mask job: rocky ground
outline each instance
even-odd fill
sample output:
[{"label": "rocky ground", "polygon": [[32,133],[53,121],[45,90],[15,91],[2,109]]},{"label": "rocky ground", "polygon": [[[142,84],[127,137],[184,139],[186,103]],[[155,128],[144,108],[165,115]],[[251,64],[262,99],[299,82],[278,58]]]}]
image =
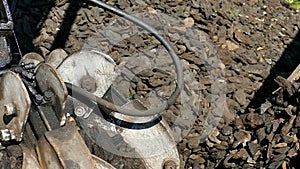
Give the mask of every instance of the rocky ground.
[{"label": "rocky ground", "polygon": [[[234,0],[230,1],[207,1],[193,0],[189,1],[125,0],[109,0],[107,3],[140,17],[151,24],[167,37],[174,47],[183,64],[186,84],[180,101],[163,114],[172,128],[175,138],[178,142],[178,148],[181,160],[181,168],[287,168],[299,168],[299,142],[300,134],[299,87],[298,78],[291,82],[286,80],[300,62],[300,21],[299,12],[284,0],[272,1],[253,0],[243,1]],[[166,51],[155,38],[137,28],[113,14],[91,4],[86,4],[75,1],[60,0],[52,1],[37,1],[25,0],[19,2],[14,12],[15,30],[23,54],[34,51],[45,57],[53,50],[57,48],[62,48],[69,54],[84,48],[96,48],[110,55],[124,72],[124,76],[117,79],[119,89],[122,94],[129,98],[138,98],[150,107],[158,103],[157,98],[168,97],[174,86],[174,69]],[[6,158],[18,158],[9,155],[14,148],[2,153],[2,166]],[[193,119],[198,118],[191,122],[185,119]],[[183,118],[183,111],[187,117]],[[129,75],[125,70],[130,70]],[[10,164],[16,166],[16,162]]]}]

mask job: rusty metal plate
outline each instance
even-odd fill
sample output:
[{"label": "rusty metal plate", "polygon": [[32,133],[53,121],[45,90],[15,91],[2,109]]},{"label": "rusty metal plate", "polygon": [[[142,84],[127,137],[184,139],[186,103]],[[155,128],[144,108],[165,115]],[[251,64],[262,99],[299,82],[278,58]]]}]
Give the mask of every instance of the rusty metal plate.
[{"label": "rusty metal plate", "polygon": [[40,63],[44,61],[44,58],[40,55],[39,54],[34,52],[31,52],[26,54],[22,57],[21,62],[23,62],[25,64],[34,64],[32,65],[36,66]]},{"label": "rusty metal plate", "polygon": [[45,62],[50,64],[55,68],[57,68],[63,61],[68,55],[67,54],[63,49],[56,49],[54,50],[46,57]]},{"label": "rusty metal plate", "polygon": [[46,63],[42,63],[37,69],[36,74],[36,78],[37,84],[42,93],[46,94],[51,96],[51,104],[53,107],[56,113],[58,113],[59,118],[60,118],[64,115],[62,114],[68,94],[68,93],[64,83],[61,77],[58,73],[50,64]]},{"label": "rusty metal plate", "polygon": [[31,150],[25,146],[21,144],[21,146],[23,153],[23,158],[22,169],[41,169],[41,168],[37,160],[36,154]]},{"label": "rusty metal plate", "polygon": [[30,98],[28,93],[22,81],[18,75],[12,72],[6,72],[0,79],[0,118],[1,140],[4,141],[9,141],[14,139],[21,142],[25,123],[26,123],[31,104]]},{"label": "rusty metal plate", "polygon": [[[96,163],[94,162],[92,157],[84,141],[78,132],[75,126],[75,125],[70,124],[72,125],[67,125],[58,129],[50,131],[45,133],[45,138],[49,144],[50,146],[56,154],[56,156],[59,160],[63,168],[80,168],[85,169],[83,168],[92,169],[96,169]],[[43,142],[42,141],[39,145],[39,151],[40,153],[44,153],[44,149],[48,149],[48,145]],[[44,161],[48,158],[47,154],[44,154]],[[46,165],[48,164],[43,164]]]},{"label": "rusty metal plate", "polygon": [[47,138],[43,137],[38,141],[38,144],[36,148],[37,153],[38,157],[39,163],[42,169],[63,169],[63,166],[62,166],[60,161],[56,153],[53,149],[49,143],[46,139]]}]

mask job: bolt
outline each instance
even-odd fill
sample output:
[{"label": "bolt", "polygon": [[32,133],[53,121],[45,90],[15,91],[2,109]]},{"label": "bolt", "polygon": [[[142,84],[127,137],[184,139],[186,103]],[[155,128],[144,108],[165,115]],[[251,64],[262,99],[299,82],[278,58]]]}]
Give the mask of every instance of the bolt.
[{"label": "bolt", "polygon": [[44,97],[42,97],[46,100],[44,101],[50,101],[53,97],[54,95],[52,91],[48,90],[44,92]]},{"label": "bolt", "polygon": [[39,105],[43,103],[43,96],[39,94],[35,94],[34,96],[34,100],[37,105]]},{"label": "bolt", "polygon": [[82,106],[76,106],[74,112],[76,116],[81,117],[86,113],[86,111],[84,107]]},{"label": "bolt", "polygon": [[11,115],[15,114],[16,112],[14,105],[11,103],[7,103],[9,104],[4,105],[4,114],[8,116]]},{"label": "bolt", "polygon": [[163,165],[163,169],[176,169],[177,167],[177,165],[175,161],[171,160],[166,160],[168,161],[165,161]]},{"label": "bolt", "polygon": [[87,90],[87,91],[92,93],[96,91],[97,85],[96,87],[96,82],[94,78],[88,75],[83,76],[80,80],[80,82],[81,88],[82,88],[86,90]]}]

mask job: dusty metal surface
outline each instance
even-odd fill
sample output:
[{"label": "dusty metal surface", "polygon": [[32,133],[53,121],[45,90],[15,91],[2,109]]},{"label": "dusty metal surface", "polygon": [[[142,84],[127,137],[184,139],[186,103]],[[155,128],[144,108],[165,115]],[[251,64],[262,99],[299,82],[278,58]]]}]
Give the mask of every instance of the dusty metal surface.
[{"label": "dusty metal surface", "polygon": [[1,10],[0,17],[0,30],[12,30],[13,28],[13,23],[10,10],[9,9],[9,4],[8,6],[7,0],[4,0],[0,1],[0,12]]},{"label": "dusty metal surface", "polygon": [[93,49],[89,50],[86,49],[75,53],[66,58],[57,69],[61,75],[62,79],[66,82],[72,83],[74,85],[79,86],[96,95],[102,97],[111,84],[114,79],[115,75],[115,64],[113,60],[107,55],[103,53]]},{"label": "dusty metal surface", "polygon": [[6,37],[0,37],[0,68],[4,67],[5,66],[10,63],[11,59],[10,47],[9,45]]},{"label": "dusty metal surface", "polygon": [[[39,151],[41,156],[43,153],[43,159],[42,165],[46,167],[49,159],[50,153],[45,153],[44,148],[49,151],[53,151],[49,149],[52,149],[56,154],[51,153],[52,155],[51,159],[57,158],[56,162],[59,161],[60,165],[64,168],[87,168],[91,169],[96,168],[96,165],[92,158],[92,157],[84,141],[81,137],[74,125],[68,125],[56,130],[45,133],[45,138],[46,142],[44,141],[39,143]],[[56,165],[59,166],[59,164]]]},{"label": "dusty metal surface", "polygon": [[56,49],[54,50],[45,58],[45,62],[50,64],[55,68],[57,68],[63,61],[68,55],[63,49]]},{"label": "dusty metal surface", "polygon": [[12,140],[21,141],[24,129],[24,125],[25,125],[31,104],[30,98],[28,93],[22,81],[18,75],[12,72],[6,72],[0,79],[0,117],[1,141],[10,141]]},{"label": "dusty metal surface", "polygon": [[175,168],[173,169],[179,169],[180,164],[178,151],[176,147],[176,144],[173,137],[170,133],[170,129],[164,120],[160,120],[162,121],[150,128],[139,130],[129,129],[125,129],[120,133],[124,139],[124,141],[130,145],[131,147],[135,147],[135,149],[141,156],[145,162],[148,168],[155,169],[163,167],[166,161],[173,161]]},{"label": "dusty metal surface", "polygon": [[36,155],[34,152],[24,145],[21,145],[21,146],[23,153],[23,160],[22,169],[40,169],[39,163],[38,163]]}]

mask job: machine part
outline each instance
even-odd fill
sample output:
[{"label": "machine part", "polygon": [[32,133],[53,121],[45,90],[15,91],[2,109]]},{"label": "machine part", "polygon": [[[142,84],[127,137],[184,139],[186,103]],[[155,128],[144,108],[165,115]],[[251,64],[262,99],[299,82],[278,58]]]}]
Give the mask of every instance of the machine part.
[{"label": "machine part", "polygon": [[[143,160],[145,164],[146,168],[154,168],[152,169],[160,168],[164,165],[165,161],[172,159],[176,164],[179,168],[179,156],[175,141],[170,132],[170,129],[166,123],[163,119],[155,123],[151,123],[151,125],[146,128],[138,127],[133,128],[122,127],[117,123],[112,123],[105,119],[106,117],[98,116],[99,112],[96,115],[95,110],[87,118],[77,117],[76,120],[85,133],[99,146],[108,151],[114,154],[125,157],[134,158],[139,158]],[[127,151],[126,149],[118,148],[118,145],[122,145],[122,144],[128,147],[132,147],[134,151]],[[139,126],[137,123],[131,123],[135,126]]]},{"label": "machine part", "polygon": [[0,3],[0,38],[1,36],[0,45],[0,68],[2,68],[7,65],[11,63],[17,64],[15,63],[19,61],[21,54],[21,53],[15,34],[13,28],[13,24],[12,17],[7,0],[1,0]]},{"label": "machine part", "polygon": [[110,110],[112,112],[117,112],[125,115],[132,116],[144,117],[158,115],[162,112],[167,108],[167,104],[163,104],[162,106],[158,106],[158,107],[143,111],[130,108],[131,107],[124,106],[122,107],[114,104],[87,91],[77,86],[67,82],[65,82],[65,84],[68,90],[70,95],[71,95],[77,99],[82,100],[86,100],[88,99],[92,101],[97,103],[100,107]]},{"label": "machine part", "polygon": [[82,106],[76,106],[74,111],[75,115],[81,117],[86,113],[86,109]]},{"label": "machine part", "polygon": [[[123,114],[109,110],[110,109],[101,108],[109,117],[107,118],[109,118],[123,127],[131,128],[135,128],[135,129],[139,128],[139,125],[143,125],[140,127],[145,128],[149,128],[146,126],[150,125],[151,126],[155,124],[160,121],[155,120],[160,118],[160,115],[146,116],[132,116]],[[116,87],[113,86],[112,85],[102,98],[109,102],[110,102],[117,106],[120,106],[121,108],[125,108],[133,110],[137,110],[142,112],[147,110],[146,106],[143,103],[136,99],[134,100],[128,100],[121,95],[115,88]],[[121,125],[125,123],[131,123],[130,127],[125,125]],[[123,121],[124,123],[120,122],[116,122],[119,121]],[[156,123],[152,123],[152,122],[156,122]]]},{"label": "machine part", "polygon": [[163,168],[161,167],[165,165],[165,161],[169,161],[171,158],[174,165],[172,166],[177,166],[173,169],[179,169],[180,163],[178,151],[176,146],[176,142],[170,133],[170,128],[164,120],[159,121],[161,122],[152,127],[140,130],[130,129],[124,128],[121,133],[120,133],[126,143],[127,143],[132,147],[134,147],[137,152],[141,155],[147,166],[147,168],[152,169]]},{"label": "machine part", "polygon": [[[53,107],[58,119],[60,119],[64,116],[63,111],[68,94],[67,90],[60,76],[57,72],[50,64],[46,63],[41,63],[38,67],[36,73],[36,81],[39,88],[42,93],[47,95],[46,97],[50,95],[54,96],[52,98],[48,98],[46,99],[51,100],[50,103]],[[50,93],[48,92],[52,92],[52,94]]]},{"label": "machine part", "polygon": [[[166,161],[172,161],[173,166],[177,166],[174,168],[179,168],[179,155],[176,147],[176,143],[169,130],[171,130],[165,121],[159,116],[142,117],[130,116],[114,112],[111,112],[105,108],[103,113],[96,109],[95,108],[88,118],[81,118],[80,115],[77,119],[80,125],[91,139],[95,140],[96,144],[100,146],[106,150],[118,155],[135,158],[140,158],[144,161],[146,168],[161,168],[166,165],[170,165],[171,163],[166,164]],[[112,86],[106,93],[103,98],[108,100],[119,106],[124,105],[128,108],[143,111],[147,108],[140,102],[136,100],[127,102],[125,98],[123,98]],[[115,149],[122,143],[134,148],[134,152],[127,152],[121,149]],[[117,136],[121,136],[122,139],[118,141],[114,140]],[[110,143],[111,144],[104,144],[103,141]]]},{"label": "machine part", "polygon": [[0,12],[1,10],[0,17],[0,30],[13,30],[13,23],[12,18],[7,0],[1,0],[0,3]]},{"label": "machine part", "polygon": [[94,110],[85,105],[80,102],[75,102],[77,103],[74,110],[74,114],[78,117],[87,118],[92,112]]},{"label": "machine part", "polygon": [[23,133],[25,123],[26,123],[31,104],[30,98],[28,93],[22,81],[18,75],[12,72],[6,72],[0,79],[0,118],[1,140],[2,141],[10,141],[15,139],[17,141],[21,141]]},{"label": "machine part", "polygon": [[[107,167],[109,169],[113,169],[113,167],[106,162],[102,160],[96,158],[91,155],[84,141],[81,137],[76,128],[75,124],[70,124],[55,130],[48,132],[46,132],[44,137],[40,139],[37,148],[38,156],[41,167],[46,169],[59,168],[76,168],[99,169]],[[95,158],[97,161],[95,163]]]},{"label": "machine part", "polygon": [[45,62],[50,64],[55,68],[57,68],[63,61],[68,55],[63,49],[56,49],[54,50],[46,57]]},{"label": "machine part", "polygon": [[21,146],[23,154],[23,158],[22,169],[41,169],[37,160],[37,158],[34,152],[34,151],[31,150],[25,146],[21,144]]},{"label": "machine part", "polygon": [[58,71],[61,75],[64,81],[80,87],[92,93],[97,96],[102,97],[108,89],[112,83],[116,75],[115,70],[116,64],[111,57],[103,53],[93,49],[84,49],[67,57],[60,65],[58,68]]},{"label": "machine part", "polygon": [[167,109],[169,106],[174,104],[184,86],[183,73],[182,66],[181,66],[179,58],[173,48],[170,44],[159,32],[149,25],[137,18],[132,15],[131,15],[126,12],[114,7],[109,5],[106,3],[99,0],[88,0],[91,2],[98,5],[99,6],[120,16],[123,17],[128,20],[139,26],[147,31],[152,35],[159,41],[160,41],[165,48],[166,48],[172,59],[176,70],[177,78],[176,88],[167,101],[160,106],[159,108],[151,110],[147,110],[150,112],[157,112],[152,114],[157,114],[161,113],[161,110]]},{"label": "machine part", "polygon": [[20,62],[25,66],[26,65],[32,65],[32,67],[37,67],[37,65],[44,61],[44,58],[40,55],[39,54],[34,52],[30,52],[30,53],[25,54],[22,58]]},{"label": "machine part", "polygon": [[3,68],[4,67],[10,63],[12,59],[11,56],[10,47],[7,41],[6,37],[2,37],[4,36],[0,37],[0,68]]}]

